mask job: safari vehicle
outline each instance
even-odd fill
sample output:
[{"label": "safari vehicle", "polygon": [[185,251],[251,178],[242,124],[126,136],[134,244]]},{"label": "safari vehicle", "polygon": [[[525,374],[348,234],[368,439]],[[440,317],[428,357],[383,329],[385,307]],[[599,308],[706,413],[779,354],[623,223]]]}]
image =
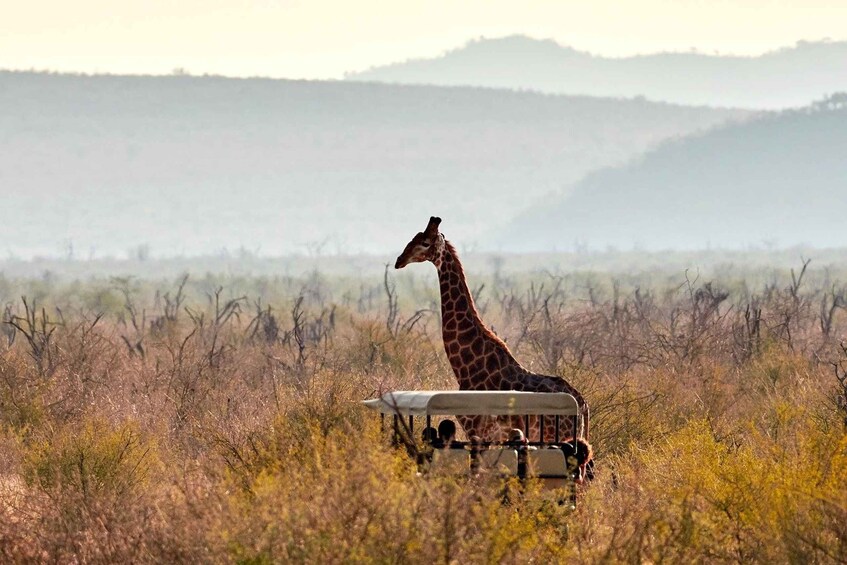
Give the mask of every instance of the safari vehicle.
[{"label": "safari vehicle", "polygon": [[[433,418],[463,416],[520,417],[524,425],[524,437],[529,441],[518,444],[506,441],[457,442],[457,446],[432,449],[429,471],[444,471],[462,474],[482,472],[519,477],[522,481],[535,476],[547,488],[568,488],[573,493],[572,487],[580,478],[580,468],[573,456],[577,451],[577,440],[573,438],[559,438],[560,419],[572,418],[573,430],[577,430],[578,404],[572,395],[564,393],[544,393],[513,391],[396,391],[384,393],[381,397],[363,401],[367,407],[379,412],[383,420],[388,416],[393,417],[394,442],[417,437],[415,419],[427,427],[432,426]],[[530,433],[531,416],[543,425],[555,420],[555,436],[552,442],[544,442],[543,434],[537,432],[534,439]]]}]

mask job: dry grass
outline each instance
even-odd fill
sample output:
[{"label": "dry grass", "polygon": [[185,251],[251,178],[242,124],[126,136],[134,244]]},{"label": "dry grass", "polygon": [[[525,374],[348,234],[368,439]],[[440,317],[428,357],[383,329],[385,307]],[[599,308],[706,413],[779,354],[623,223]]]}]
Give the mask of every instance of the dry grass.
[{"label": "dry grass", "polygon": [[527,287],[496,280],[480,303],[485,316],[534,369],[562,374],[583,389],[592,407],[592,440],[598,452],[598,479],[583,491],[575,513],[555,504],[532,484],[524,491],[498,481],[416,476],[409,457],[391,449],[358,401],[392,388],[453,388],[434,313],[431,292],[409,292],[396,304],[381,294],[382,280],[338,283],[316,275],[308,280],[239,280],[221,291],[213,279],[179,281],[156,290],[143,282],[124,280],[44,286],[42,281],[17,281],[38,301],[10,301],[3,316],[0,364],[0,560],[14,562],[456,562],[599,561],[654,562],[847,562],[847,441],[842,374],[830,363],[844,361],[845,318],[843,296],[831,282],[814,287],[796,275],[753,292],[722,291],[719,283],[587,292],[580,296],[554,279]]}]

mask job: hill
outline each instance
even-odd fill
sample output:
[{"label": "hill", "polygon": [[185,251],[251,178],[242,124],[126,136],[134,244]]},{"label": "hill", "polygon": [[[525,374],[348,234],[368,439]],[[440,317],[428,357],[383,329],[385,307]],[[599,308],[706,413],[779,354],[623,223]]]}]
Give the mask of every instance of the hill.
[{"label": "hill", "polygon": [[641,101],[555,96],[474,88],[451,88],[210,77],[83,76],[0,71],[0,189],[4,221],[0,223],[0,253],[25,257],[46,253],[81,257],[123,254],[129,249],[146,244],[154,255],[201,254],[242,247],[260,254],[394,251],[433,213],[456,219],[454,235],[468,241],[493,223],[504,223],[535,198],[576,180],[591,170],[624,162],[663,141],[749,115],[743,111],[685,107]]},{"label": "hill", "polygon": [[805,244],[824,247],[847,245],[843,205],[847,198],[847,95],[841,94],[802,110],[787,111],[666,144],[628,166],[591,173],[568,193],[542,199],[531,209],[517,218],[508,229],[498,232],[500,244],[509,249],[543,249],[572,247],[575,242],[595,248],[611,246],[628,249],[700,248],[706,246],[741,248],[751,245],[786,245]]},{"label": "hill", "polygon": [[536,40],[521,35],[495,39],[482,39],[473,41],[438,58],[413,60],[348,74],[347,80],[416,84],[467,85],[534,90],[558,94],[625,97],[645,96],[649,99],[691,105],[703,105],[774,109],[802,106],[834,92],[847,90],[847,41],[798,42],[795,46],[766,53],[755,58],[697,53],[663,53],[617,58],[596,56],[561,45],[551,40]]}]

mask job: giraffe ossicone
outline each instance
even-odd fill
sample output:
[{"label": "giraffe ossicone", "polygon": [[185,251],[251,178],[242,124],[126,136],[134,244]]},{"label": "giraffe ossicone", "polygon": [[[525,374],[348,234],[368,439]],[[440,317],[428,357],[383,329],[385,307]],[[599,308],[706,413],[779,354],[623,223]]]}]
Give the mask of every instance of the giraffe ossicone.
[{"label": "giraffe ossicone", "polygon": [[[397,258],[395,268],[400,269],[411,263],[430,261],[437,268],[441,297],[442,331],[444,347],[460,389],[465,390],[512,390],[542,392],[565,392],[575,396],[581,412],[576,431],[570,418],[560,420],[559,439],[576,437],[588,441],[589,423],[589,408],[581,393],[561,377],[541,375],[528,370],[517,361],[506,344],[485,325],[477,310],[456,250],[438,230],[442,219],[432,216],[425,230],[416,234]],[[468,437],[475,435],[485,437],[500,433],[501,427],[495,420],[463,417],[459,419]],[[548,442],[555,438],[555,423],[551,417],[544,422],[543,441]],[[539,418],[530,418],[530,440],[543,437]],[[522,418],[514,418],[506,425],[510,427],[525,427]]]}]

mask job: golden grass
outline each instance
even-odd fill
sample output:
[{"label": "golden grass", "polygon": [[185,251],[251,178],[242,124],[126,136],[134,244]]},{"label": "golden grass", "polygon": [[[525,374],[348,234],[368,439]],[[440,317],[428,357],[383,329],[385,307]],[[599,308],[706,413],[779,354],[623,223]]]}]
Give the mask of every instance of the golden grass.
[{"label": "golden grass", "polygon": [[[731,300],[712,287],[644,291],[585,302],[505,291],[487,305],[484,315],[533,369],[560,373],[583,390],[592,407],[592,440],[598,453],[596,481],[582,489],[574,512],[531,483],[523,490],[499,480],[416,475],[412,459],[391,447],[359,401],[389,389],[454,387],[433,313],[410,325],[395,318],[387,323],[381,302],[347,297],[335,301],[325,287],[303,286],[269,309],[227,292],[184,298],[175,309],[176,289],[147,298],[128,288],[102,292],[88,282],[71,291],[40,296],[50,309],[15,303],[8,310],[0,357],[0,562],[470,563],[581,562],[847,562],[847,441],[840,385],[829,362],[843,360],[844,315],[838,307],[825,327],[826,289],[775,288]],[[84,303],[83,294],[111,306],[98,310]]]}]

